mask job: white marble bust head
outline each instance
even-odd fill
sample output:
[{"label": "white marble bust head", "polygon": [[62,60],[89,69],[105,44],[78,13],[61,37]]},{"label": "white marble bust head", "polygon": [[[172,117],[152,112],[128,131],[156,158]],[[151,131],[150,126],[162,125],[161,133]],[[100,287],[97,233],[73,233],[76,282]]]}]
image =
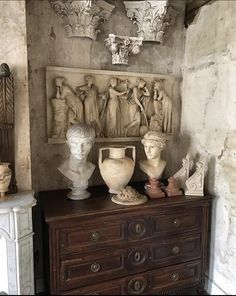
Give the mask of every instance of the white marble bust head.
[{"label": "white marble bust head", "polygon": [[69,159],[64,162],[58,169],[65,177],[72,181],[73,186],[71,187],[72,191],[68,196],[69,198],[78,200],[79,199],[85,199],[91,195],[86,190],[88,186],[88,182],[96,166],[87,160],[88,155],[93,145],[95,138],[95,130],[91,127],[85,124],[79,124],[81,123],[70,126],[66,134],[67,144],[70,150],[70,155]]},{"label": "white marble bust head", "polygon": [[140,169],[146,173],[150,178],[160,179],[166,165],[166,161],[161,159],[161,152],[165,149],[166,145],[167,138],[165,134],[160,132],[154,131],[148,131],[144,136],[144,137],[141,142],[144,146],[145,153],[147,157],[147,160],[140,160],[139,165],[140,165]]},{"label": "white marble bust head", "polygon": [[85,124],[76,124],[71,126],[68,130],[66,134],[66,139],[67,139],[66,143],[68,144],[71,154],[78,160],[86,160],[89,153],[90,152],[94,142],[95,137],[95,133],[94,129],[89,126]]}]

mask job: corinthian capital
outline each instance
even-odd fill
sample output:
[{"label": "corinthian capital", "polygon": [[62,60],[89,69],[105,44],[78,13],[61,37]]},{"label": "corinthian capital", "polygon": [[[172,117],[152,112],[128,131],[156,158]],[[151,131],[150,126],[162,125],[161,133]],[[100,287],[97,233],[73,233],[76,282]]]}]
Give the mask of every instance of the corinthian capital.
[{"label": "corinthian capital", "polygon": [[122,36],[111,34],[110,33],[108,38],[104,40],[105,44],[110,52],[112,53],[112,64],[119,64],[128,65],[129,61],[129,56],[132,54],[138,54],[140,51],[140,46],[142,46],[142,41],[144,40],[140,37],[134,37]]},{"label": "corinthian capital", "polygon": [[115,6],[112,5],[102,0],[49,0],[52,8],[59,17],[61,17],[63,20],[66,32],[68,37],[87,37],[96,40],[98,32],[100,32],[99,27],[100,23],[104,22],[108,20]]},{"label": "corinthian capital", "polygon": [[176,10],[171,7],[168,0],[151,0],[147,1],[123,1],[127,12],[127,16],[131,19],[134,24],[137,24],[138,28],[138,36],[143,38],[143,41],[152,41],[156,42],[163,43],[168,27],[173,23],[175,19],[177,14]]}]

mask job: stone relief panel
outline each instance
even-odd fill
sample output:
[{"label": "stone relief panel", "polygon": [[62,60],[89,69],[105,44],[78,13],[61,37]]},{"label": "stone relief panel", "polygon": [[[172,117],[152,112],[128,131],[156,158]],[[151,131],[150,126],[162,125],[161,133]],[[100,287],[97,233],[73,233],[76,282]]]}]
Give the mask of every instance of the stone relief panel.
[{"label": "stone relief panel", "polygon": [[166,133],[171,133],[173,125],[172,120],[172,102],[174,77],[169,75],[126,72],[96,70],[71,68],[55,67],[47,66],[46,71],[47,120],[47,134],[49,143],[64,143],[66,132],[69,126],[78,123],[85,123],[95,128],[96,134],[96,142],[104,142],[132,141],[139,140],[147,131],[151,130],[160,131]]},{"label": "stone relief panel", "polygon": [[110,17],[114,6],[102,0],[48,0],[52,8],[59,17],[61,17],[64,23],[65,29],[68,37],[87,37],[91,39],[96,40],[98,32],[100,32],[99,27],[100,23],[107,21]]},{"label": "stone relief panel", "polygon": [[174,24],[178,11],[169,4],[169,0],[151,0],[147,1],[123,1],[127,12],[127,16],[131,19],[132,22],[138,26],[138,37],[142,37],[144,41],[152,41],[160,43],[163,43],[166,36],[167,36],[167,32],[169,27]]}]

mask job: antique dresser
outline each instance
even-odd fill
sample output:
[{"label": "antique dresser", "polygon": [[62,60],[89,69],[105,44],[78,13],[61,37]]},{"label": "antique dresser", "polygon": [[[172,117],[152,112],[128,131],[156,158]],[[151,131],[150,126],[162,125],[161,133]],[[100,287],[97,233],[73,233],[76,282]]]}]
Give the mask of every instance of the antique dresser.
[{"label": "antique dresser", "polygon": [[81,201],[74,201],[66,198],[67,190],[40,192],[39,196],[43,204],[44,225],[45,241],[44,239],[47,276],[51,294],[72,295],[132,295],[147,294],[151,295],[166,294],[186,288],[203,287],[204,283],[208,237],[208,219],[211,200],[211,196],[199,197],[184,196],[151,200],[141,205],[131,206],[125,206],[114,204],[111,200],[107,189],[104,185],[90,188],[92,195],[89,199]]}]

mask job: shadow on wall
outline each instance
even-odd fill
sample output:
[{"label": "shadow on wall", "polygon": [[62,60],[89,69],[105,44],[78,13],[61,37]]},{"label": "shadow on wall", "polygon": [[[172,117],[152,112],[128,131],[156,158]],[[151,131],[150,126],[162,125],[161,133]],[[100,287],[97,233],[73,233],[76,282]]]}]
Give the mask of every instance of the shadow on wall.
[{"label": "shadow on wall", "polygon": [[190,135],[184,133],[182,134],[177,134],[172,136],[167,143],[167,147],[164,153],[163,152],[163,157],[167,162],[166,168],[164,174],[163,178],[168,178],[173,175],[181,168],[182,164],[182,159],[186,157],[186,156],[189,151],[191,142],[190,139]]}]

